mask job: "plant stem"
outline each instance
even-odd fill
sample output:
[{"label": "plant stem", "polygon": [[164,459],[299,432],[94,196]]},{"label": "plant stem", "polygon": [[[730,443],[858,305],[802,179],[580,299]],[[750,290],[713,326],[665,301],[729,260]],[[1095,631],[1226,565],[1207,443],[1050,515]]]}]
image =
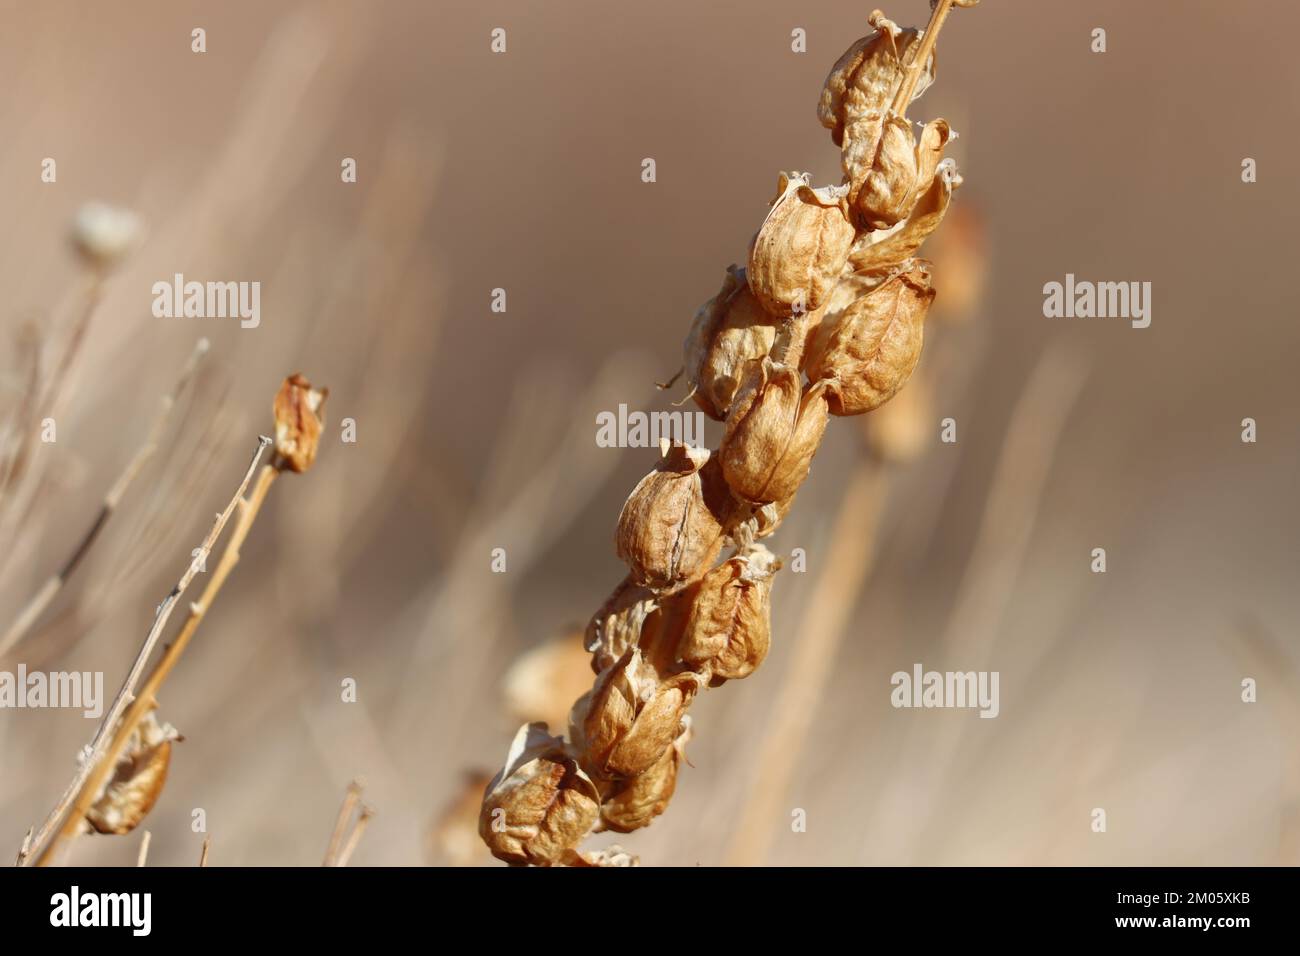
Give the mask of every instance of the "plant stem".
[{"label": "plant stem", "polygon": [[892,105],[892,111],[901,117],[905,115],[921,73],[934,48],[939,33],[954,4],[954,0],[938,0],[934,7],[925,31],[908,62],[907,72]]},{"label": "plant stem", "polygon": [[[237,506],[242,506],[239,526],[243,526],[250,508],[243,496],[271,439],[263,436],[233,498],[215,522],[184,574],[158,607],[153,623],[117,696],[85,752],[85,757],[67,790],[38,830],[23,865],[31,865],[31,853],[44,847],[38,862],[48,866],[56,846],[79,831],[86,811],[94,800],[125,746],[127,739],[146,710],[139,705],[151,700],[158,682],[153,679],[179,645],[183,647],[192,631],[195,609],[205,607],[215,594],[211,583],[225,580],[220,567],[206,590],[201,605],[191,605],[191,618],[177,643],[169,649],[151,677],[143,699],[135,697],[135,688],[174,608],[213,548]],[[264,497],[271,480],[267,475],[267,468],[274,474],[274,465],[266,465],[259,481],[260,497]],[[70,806],[74,807],[58,833],[54,832]],[[232,549],[229,545],[221,561],[224,565]],[[237,555],[237,540],[232,538],[232,544]]]}]

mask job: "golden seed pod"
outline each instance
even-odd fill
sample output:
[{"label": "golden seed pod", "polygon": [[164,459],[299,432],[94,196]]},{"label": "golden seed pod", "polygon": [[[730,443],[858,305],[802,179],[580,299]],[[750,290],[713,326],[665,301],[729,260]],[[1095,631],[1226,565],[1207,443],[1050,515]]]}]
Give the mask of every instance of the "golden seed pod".
[{"label": "golden seed pod", "polygon": [[756,670],[766,657],[770,646],[770,598],[772,577],[781,564],[769,550],[757,544],[748,555],[733,557],[712,570],[693,589],[693,599],[679,647],[681,661],[711,674],[713,687],[723,680],[744,678]]},{"label": "golden seed pod", "polygon": [[612,845],[601,849],[584,853],[575,850],[570,854],[564,865],[571,867],[594,868],[628,868],[641,866],[639,858],[617,845]]},{"label": "golden seed pod", "polygon": [[616,532],[617,555],[629,566],[634,582],[659,590],[671,589],[698,578],[710,566],[722,547],[725,526],[736,506],[725,487],[717,464],[706,450],[675,443],[667,448],[657,467],[639,482],[624,504]]},{"label": "golden seed pod", "polygon": [[922,348],[924,319],[935,294],[930,283],[929,262],[913,259],[881,283],[879,276],[849,277],[841,281],[846,286],[860,284],[867,290],[843,311],[828,315],[809,343],[808,372],[810,380],[824,384],[831,414],[852,415],[870,411],[889,400],[906,382],[916,365]]},{"label": "golden seed pod", "polygon": [[929,186],[914,206],[906,220],[889,232],[863,233],[848,256],[848,269],[855,273],[884,273],[913,257],[929,236],[936,230],[948,211],[953,192],[962,182],[954,161],[947,158],[938,164]]},{"label": "golden seed pod", "polygon": [[275,450],[283,466],[297,473],[305,472],[311,467],[315,459],[324,422],[323,405],[329,390],[313,388],[308,380],[298,373],[285,379],[274,401]]},{"label": "golden seed pod", "polygon": [[734,265],[729,267],[720,292],[698,310],[684,345],[684,369],[695,401],[705,413],[716,420],[724,420],[747,364],[769,353],[776,335],[775,318],[763,309],[749,288],[744,269]]},{"label": "golden seed pod", "polygon": [[750,289],[767,312],[781,319],[816,311],[830,294],[843,268],[855,236],[855,229],[847,217],[844,200],[848,190],[843,186],[812,188],[808,174],[802,173],[780,173],[777,194],[765,219],[750,247],[747,274]]},{"label": "golden seed pod", "polygon": [[873,114],[850,123],[846,129],[846,141],[841,155],[844,174],[849,187],[848,200],[856,224],[865,229],[887,229],[905,219],[929,186],[951,135],[951,130],[946,120],[936,119],[925,126],[918,142],[909,119],[890,113],[882,120]]},{"label": "golden seed pod", "polygon": [[827,423],[827,407],[820,386],[805,392],[797,369],[765,359],[751,367],[728,417],[725,434],[719,452],[723,476],[734,494],[754,503],[782,501],[792,496],[807,475]]},{"label": "golden seed pod", "polygon": [[594,784],[565,749],[563,739],[549,735],[544,724],[536,723],[522,726],[513,741],[505,765],[488,786],[479,815],[479,833],[495,857],[509,863],[550,865],[563,862],[567,854],[583,839],[599,818],[599,795]]},{"label": "golden seed pod", "polygon": [[132,735],[103,792],[86,813],[86,819],[97,832],[108,834],[125,834],[135,829],[154,807],[164,787],[172,754],[172,742],[180,737],[170,725],[160,725],[152,712],[144,717]]},{"label": "golden seed pod", "polygon": [[680,766],[685,759],[685,747],[692,734],[689,717],[683,717],[683,730],[653,766],[643,773],[619,783],[601,806],[601,819],[606,829],[621,833],[628,833],[645,827],[666,810],[674,793]]},{"label": "golden seed pod", "polygon": [[[871,114],[883,117],[897,94],[905,72],[905,56],[919,37],[917,29],[903,29],[876,10],[868,20],[874,32],[856,41],[836,62],[826,79],[818,105],[818,117],[823,126],[831,130],[833,140],[838,147],[843,144],[846,124]],[[935,58],[933,50],[919,77],[911,99],[915,100],[933,83],[935,72]]]},{"label": "golden seed pod", "polygon": [[576,704],[571,719],[571,736],[582,753],[584,765],[598,776],[636,776],[650,769],[679,735],[685,711],[702,685],[699,676],[690,672],[675,674],[661,681],[657,680],[653,669],[643,662],[639,648],[633,648],[618,664],[601,674],[588,696]]},{"label": "golden seed pod", "polygon": [[614,665],[632,648],[637,646],[647,617],[654,613],[658,606],[657,598],[653,591],[636,583],[629,575],[615,589],[588,623],[585,634],[585,648],[592,656],[590,664],[592,670],[599,673]]},{"label": "golden seed pod", "polygon": [[754,511],[754,538],[759,539],[769,537],[780,527],[793,505],[796,495],[792,495],[779,501],[766,503]]}]

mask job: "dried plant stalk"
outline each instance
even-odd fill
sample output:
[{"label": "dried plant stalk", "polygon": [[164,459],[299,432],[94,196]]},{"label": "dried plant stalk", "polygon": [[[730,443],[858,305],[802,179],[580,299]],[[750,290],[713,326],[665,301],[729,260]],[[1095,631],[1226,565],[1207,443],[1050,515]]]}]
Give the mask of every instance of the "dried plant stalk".
[{"label": "dried plant stalk", "polygon": [[[699,691],[750,675],[766,655],[770,641],[770,591],[779,562],[757,540],[775,532],[807,475],[831,416],[867,413],[889,401],[907,383],[921,351],[923,323],[933,297],[929,264],[912,256],[941,221],[960,178],[942,152],[951,135],[946,121],[934,120],[916,140],[904,110],[934,78],[934,42],[955,0],[938,0],[924,34],[901,30],[877,10],[869,20],[875,32],[860,40],[833,66],[817,112],[841,150],[844,182],[815,189],[804,174],[782,174],[777,196],[751,248],[746,270],[732,266],[722,289],[697,315],[685,345],[685,366],[694,396],[707,413],[727,424],[718,452],[664,443],[661,463],[631,492],[618,523],[616,549],[631,571],[597,613],[587,631],[596,682],[571,710],[567,741],[539,723],[520,728],[503,771],[488,784],[480,814],[479,832],[494,855],[512,864],[608,865],[611,861],[577,851],[586,834],[604,828],[626,833],[647,825],[664,811],[676,787],[678,772],[692,728],[687,710]],[[868,534],[881,495],[874,470],[857,476],[850,503],[853,522]],[[801,649],[800,668],[815,675],[831,666],[832,637]],[[848,613],[846,595],[835,604],[834,620]],[[715,566],[725,546],[733,553]]]}]

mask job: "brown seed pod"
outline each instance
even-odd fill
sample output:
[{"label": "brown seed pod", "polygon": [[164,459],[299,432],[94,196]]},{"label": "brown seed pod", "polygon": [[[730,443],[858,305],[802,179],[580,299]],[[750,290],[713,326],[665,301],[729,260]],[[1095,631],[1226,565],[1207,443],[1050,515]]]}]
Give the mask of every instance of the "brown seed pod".
[{"label": "brown seed pod", "polygon": [[846,130],[846,141],[842,153],[842,165],[849,187],[848,200],[855,223],[863,229],[887,229],[906,218],[930,184],[947,143],[951,137],[951,129],[945,120],[937,119],[925,126],[918,142],[909,119],[890,112],[882,119],[873,114],[850,123]]},{"label": "brown seed pod", "polygon": [[698,578],[711,564],[721,549],[725,528],[736,506],[725,488],[718,466],[707,450],[676,444],[669,446],[655,470],[643,478],[626,500],[617,526],[616,543],[618,556],[628,564],[634,582],[659,590],[671,589]]},{"label": "brown seed pod", "polygon": [[715,687],[719,679],[741,679],[752,673],[764,661],[770,646],[770,597],[772,578],[781,563],[765,548],[757,544],[749,554],[731,558],[711,571],[692,589],[693,601],[682,635],[679,652],[682,661],[711,675]]},{"label": "brown seed pod", "polygon": [[654,765],[679,734],[681,721],[689,704],[702,685],[699,676],[688,672],[673,675],[661,681],[657,680],[653,669],[644,663],[639,648],[634,648],[616,666],[601,674],[588,696],[576,704],[571,719],[571,736],[582,754],[584,766],[597,776],[636,776]]},{"label": "brown seed pod", "polygon": [[930,282],[929,262],[912,259],[882,283],[878,276],[850,277],[842,281],[848,285],[859,281],[868,290],[840,313],[828,314],[809,344],[808,378],[824,384],[831,414],[854,415],[872,410],[890,399],[910,376],[918,360],[923,342],[923,322],[934,295]]},{"label": "brown seed pod", "polygon": [[86,812],[86,819],[97,832],[109,834],[124,834],[134,830],[153,808],[164,787],[170,762],[173,741],[179,739],[179,734],[169,725],[160,725],[152,712],[144,717],[128,742],[127,746],[102,794]]},{"label": "brown seed pod", "polygon": [[730,413],[719,454],[723,475],[734,494],[755,503],[781,501],[793,495],[807,474],[827,423],[827,408],[820,386],[804,391],[799,372],[793,368],[765,359],[750,369]]},{"label": "brown seed pod", "polygon": [[766,311],[782,319],[816,311],[830,294],[842,270],[856,233],[847,216],[844,200],[848,190],[844,186],[813,188],[806,173],[780,173],[777,194],[765,219],[750,247],[747,274],[750,289]]},{"label": "brown seed pod", "polygon": [[599,817],[599,795],[594,784],[565,749],[563,738],[549,736],[544,725],[536,723],[521,727],[510,748],[505,767],[493,779],[485,793],[479,819],[479,833],[495,857],[509,863],[547,865],[563,862],[568,852],[584,838]]},{"label": "brown seed pod", "polygon": [[[846,123],[871,113],[882,117],[898,93],[904,74],[904,62],[909,50],[919,37],[917,29],[903,29],[876,10],[868,20],[874,32],[855,42],[837,61],[826,79],[818,105],[818,119],[830,131],[837,147],[843,144]],[[932,84],[935,73],[935,55],[931,52],[911,97],[913,101]]]},{"label": "brown seed pod", "polygon": [[298,373],[285,379],[274,401],[273,407],[275,426],[275,450],[283,466],[297,473],[305,472],[311,467],[315,459],[324,422],[323,407],[329,389],[314,389],[308,380]]},{"label": "brown seed pod", "polygon": [[683,730],[653,766],[643,773],[624,781],[620,781],[601,806],[601,820],[606,829],[621,833],[628,833],[647,826],[668,807],[674,792],[680,766],[685,759],[685,747],[692,734],[689,717],[683,717]]},{"label": "brown seed pod", "polygon": [[575,850],[570,853],[566,859],[564,865],[569,867],[594,868],[631,868],[640,866],[640,859],[616,844],[601,849],[584,853]]},{"label": "brown seed pod", "polygon": [[615,664],[632,648],[637,646],[646,620],[658,607],[657,597],[653,591],[636,583],[629,575],[619,584],[590,621],[585,632],[585,649],[592,654],[591,667],[597,674]]},{"label": "brown seed pod", "polygon": [[705,413],[716,420],[724,420],[746,366],[770,352],[776,333],[775,318],[764,310],[748,287],[745,269],[733,265],[729,268],[720,291],[697,312],[684,346],[684,369],[695,401]]},{"label": "brown seed pod", "polygon": [[854,273],[882,273],[890,270],[914,256],[921,246],[943,220],[951,202],[952,192],[963,182],[952,159],[945,159],[939,164],[927,190],[920,198],[905,221],[889,233],[864,233],[851,251],[847,267]]}]

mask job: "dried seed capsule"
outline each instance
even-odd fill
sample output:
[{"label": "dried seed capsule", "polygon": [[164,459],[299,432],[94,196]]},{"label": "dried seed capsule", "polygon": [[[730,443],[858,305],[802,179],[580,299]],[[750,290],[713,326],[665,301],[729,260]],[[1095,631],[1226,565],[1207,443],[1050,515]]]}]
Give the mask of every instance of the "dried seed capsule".
[{"label": "dried seed capsule", "polygon": [[133,830],[151,811],[164,787],[170,762],[173,741],[179,739],[179,735],[171,725],[160,725],[152,712],[144,717],[132,735],[102,794],[87,811],[86,818],[97,832],[109,834],[124,834]]},{"label": "dried seed capsule", "polygon": [[785,318],[818,310],[839,278],[856,232],[847,217],[844,202],[848,190],[844,186],[812,188],[807,173],[780,173],[777,191],[765,220],[751,244],[747,272],[749,287],[765,310],[775,316]]},{"label": "dried seed capsule", "polygon": [[522,726],[511,744],[505,767],[494,777],[485,794],[479,818],[479,833],[495,857],[510,863],[544,865],[559,863],[586,835],[599,818],[599,795],[595,786],[565,749],[563,738],[549,736],[541,723]]},{"label": "dried seed capsule", "polygon": [[698,311],[684,345],[684,367],[695,401],[705,413],[716,420],[724,420],[746,366],[768,354],[776,336],[775,318],[764,310],[749,288],[745,270],[734,265],[729,268],[721,290]]},{"label": "dried seed capsule", "polygon": [[857,273],[878,273],[890,271],[913,256],[943,220],[951,201],[952,193],[963,182],[952,159],[944,159],[938,166],[929,186],[913,208],[907,219],[894,230],[887,233],[866,233],[856,242],[848,260],[848,268]]},{"label": "dried seed capsule", "polygon": [[738,496],[756,503],[780,501],[792,496],[807,475],[827,422],[827,407],[820,387],[804,392],[798,370],[766,359],[750,370],[729,416],[719,455],[723,474],[731,490]]},{"label": "dried seed capsule", "polygon": [[634,582],[656,589],[670,589],[700,577],[721,550],[725,525],[735,507],[725,487],[718,468],[707,450],[676,444],[669,447],[656,469],[641,480],[625,502],[618,524],[616,542],[618,556],[629,565]]},{"label": "dried seed capsule", "polygon": [[890,228],[907,217],[932,180],[944,149],[951,136],[950,127],[945,120],[937,119],[925,126],[918,142],[913,131],[911,120],[890,112],[882,119],[874,114],[850,122],[846,129],[846,141],[842,153],[842,165],[849,188],[848,200],[855,223],[865,229],[881,229]]},{"label": "dried seed capsule", "polygon": [[[846,123],[871,113],[883,116],[898,93],[905,71],[904,62],[909,50],[919,37],[917,29],[903,29],[876,10],[868,20],[874,32],[856,41],[837,61],[826,79],[818,106],[819,121],[832,132],[832,139],[838,147],[843,143]],[[910,99],[915,100],[932,84],[935,71],[935,57],[932,51]]]},{"label": "dried seed capsule", "polygon": [[654,591],[637,584],[630,575],[622,581],[589,622],[585,635],[585,649],[592,654],[591,667],[597,674],[614,665],[632,648],[638,644],[645,621],[659,607]]},{"label": "dried seed capsule", "polygon": [[329,389],[316,389],[299,373],[285,379],[274,401],[275,450],[284,466],[295,472],[304,472],[310,468],[316,456],[323,424],[323,405]]},{"label": "dried seed capsule", "polygon": [[693,602],[682,636],[679,653],[682,661],[698,669],[704,669],[715,679],[741,679],[752,673],[764,661],[770,646],[770,595],[772,578],[781,563],[765,548],[757,544],[749,554],[731,558],[711,571],[693,589]]},{"label": "dried seed capsule", "polygon": [[[923,341],[923,322],[934,295],[930,282],[929,262],[913,259],[882,283],[878,276],[861,277],[861,284],[869,290],[841,312],[828,315],[809,344],[808,373],[810,379],[824,384],[831,414],[852,415],[869,411],[888,401],[909,378],[918,361]],[[859,282],[859,276],[843,280],[845,284]]]},{"label": "dried seed capsule", "polygon": [[673,743],[650,769],[641,774],[619,783],[611,795],[607,797],[601,808],[601,819],[607,829],[622,833],[628,833],[647,826],[666,809],[674,792],[681,763],[685,760],[685,747],[691,736],[690,719],[684,716],[682,731]]},{"label": "dried seed capsule", "polygon": [[628,868],[641,866],[639,858],[617,845],[612,845],[601,849],[584,853],[577,851],[573,851],[566,860],[564,865],[571,867],[594,868]]},{"label": "dried seed capsule", "polygon": [[582,753],[584,765],[601,778],[608,775],[635,776],[651,768],[679,734],[681,721],[688,706],[702,684],[698,675],[689,672],[673,675],[661,681],[657,680],[653,669],[644,663],[639,648],[634,648],[616,665],[601,675],[587,698],[575,706],[571,721],[571,736]]}]

